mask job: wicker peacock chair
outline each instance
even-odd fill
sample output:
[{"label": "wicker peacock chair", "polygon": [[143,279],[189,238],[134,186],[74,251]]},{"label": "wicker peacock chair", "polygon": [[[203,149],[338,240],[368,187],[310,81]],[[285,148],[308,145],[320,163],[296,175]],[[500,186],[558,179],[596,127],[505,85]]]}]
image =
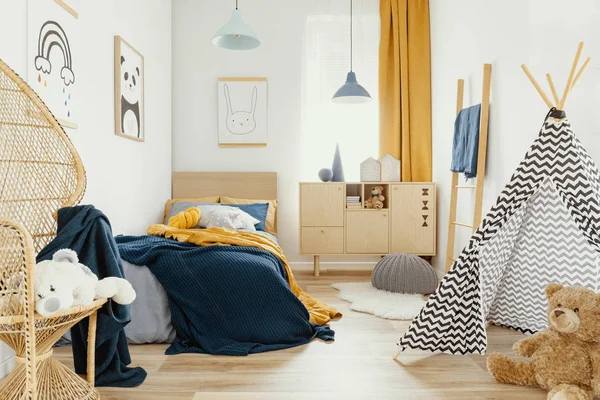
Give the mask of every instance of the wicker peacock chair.
[{"label": "wicker peacock chair", "polygon": [[[36,253],[56,236],[56,214],[59,208],[78,204],[85,191],[85,172],[80,158],[68,137],[48,108],[22,78],[0,60],[0,339],[15,350],[17,364],[13,371],[0,382],[0,399],[99,399],[99,393],[94,387],[96,312],[107,300],[101,298],[88,306],[74,307],[47,318],[35,313],[33,288]],[[52,347],[72,325],[89,316],[87,382],[52,357]]]}]

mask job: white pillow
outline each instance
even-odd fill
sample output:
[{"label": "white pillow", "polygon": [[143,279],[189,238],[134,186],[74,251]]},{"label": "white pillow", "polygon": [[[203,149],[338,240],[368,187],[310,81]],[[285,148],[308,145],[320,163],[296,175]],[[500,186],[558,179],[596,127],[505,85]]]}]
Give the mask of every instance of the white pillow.
[{"label": "white pillow", "polygon": [[251,231],[255,232],[256,230],[255,225],[261,222],[249,214],[236,207],[230,207],[235,209],[236,214],[233,220],[236,229],[242,230]]},{"label": "white pillow", "polygon": [[201,208],[201,219],[199,223],[200,227],[206,228],[215,227],[219,227],[239,230],[256,231],[255,225],[261,222],[239,208],[226,206],[205,206]]},{"label": "white pillow", "polygon": [[232,217],[228,211],[215,209],[202,214],[201,219],[201,224],[203,228],[209,228],[216,227],[232,229],[236,229]]},{"label": "white pillow", "polygon": [[202,228],[207,228],[208,226],[209,220],[213,222],[213,217],[209,215],[215,210],[221,209],[221,206],[217,204],[212,204],[210,205],[200,205],[196,206],[200,209],[201,213],[201,217],[200,220],[197,224],[197,227]]}]

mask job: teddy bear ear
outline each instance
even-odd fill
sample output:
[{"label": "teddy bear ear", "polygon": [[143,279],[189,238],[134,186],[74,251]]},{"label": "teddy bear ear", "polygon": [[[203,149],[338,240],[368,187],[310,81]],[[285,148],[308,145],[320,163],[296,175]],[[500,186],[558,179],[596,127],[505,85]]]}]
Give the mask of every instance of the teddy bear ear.
[{"label": "teddy bear ear", "polygon": [[52,260],[56,262],[68,262],[73,263],[75,264],[79,262],[78,257],[76,252],[70,249],[62,249],[54,253]]},{"label": "teddy bear ear", "polygon": [[564,286],[562,284],[556,283],[551,283],[547,285],[545,289],[546,297],[549,299],[557,292],[561,290]]}]

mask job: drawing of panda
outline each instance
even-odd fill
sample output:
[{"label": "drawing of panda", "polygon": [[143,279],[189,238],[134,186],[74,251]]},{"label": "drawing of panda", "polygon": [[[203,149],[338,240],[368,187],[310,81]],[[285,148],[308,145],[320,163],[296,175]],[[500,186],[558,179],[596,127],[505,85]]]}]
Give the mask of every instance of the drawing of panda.
[{"label": "drawing of panda", "polygon": [[140,138],[141,131],[140,108],[141,84],[141,80],[140,67],[128,62],[122,54],[121,56],[121,131],[125,134],[135,137]]}]

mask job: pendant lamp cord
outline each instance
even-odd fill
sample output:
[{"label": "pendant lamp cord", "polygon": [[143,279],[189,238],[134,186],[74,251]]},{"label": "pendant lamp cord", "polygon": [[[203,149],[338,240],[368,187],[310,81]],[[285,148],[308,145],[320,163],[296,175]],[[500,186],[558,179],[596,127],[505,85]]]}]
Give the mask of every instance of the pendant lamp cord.
[{"label": "pendant lamp cord", "polygon": [[238,0],[236,0],[236,10],[238,10]]},{"label": "pendant lamp cord", "polygon": [[352,73],[353,67],[353,0],[350,0],[350,70]]}]

